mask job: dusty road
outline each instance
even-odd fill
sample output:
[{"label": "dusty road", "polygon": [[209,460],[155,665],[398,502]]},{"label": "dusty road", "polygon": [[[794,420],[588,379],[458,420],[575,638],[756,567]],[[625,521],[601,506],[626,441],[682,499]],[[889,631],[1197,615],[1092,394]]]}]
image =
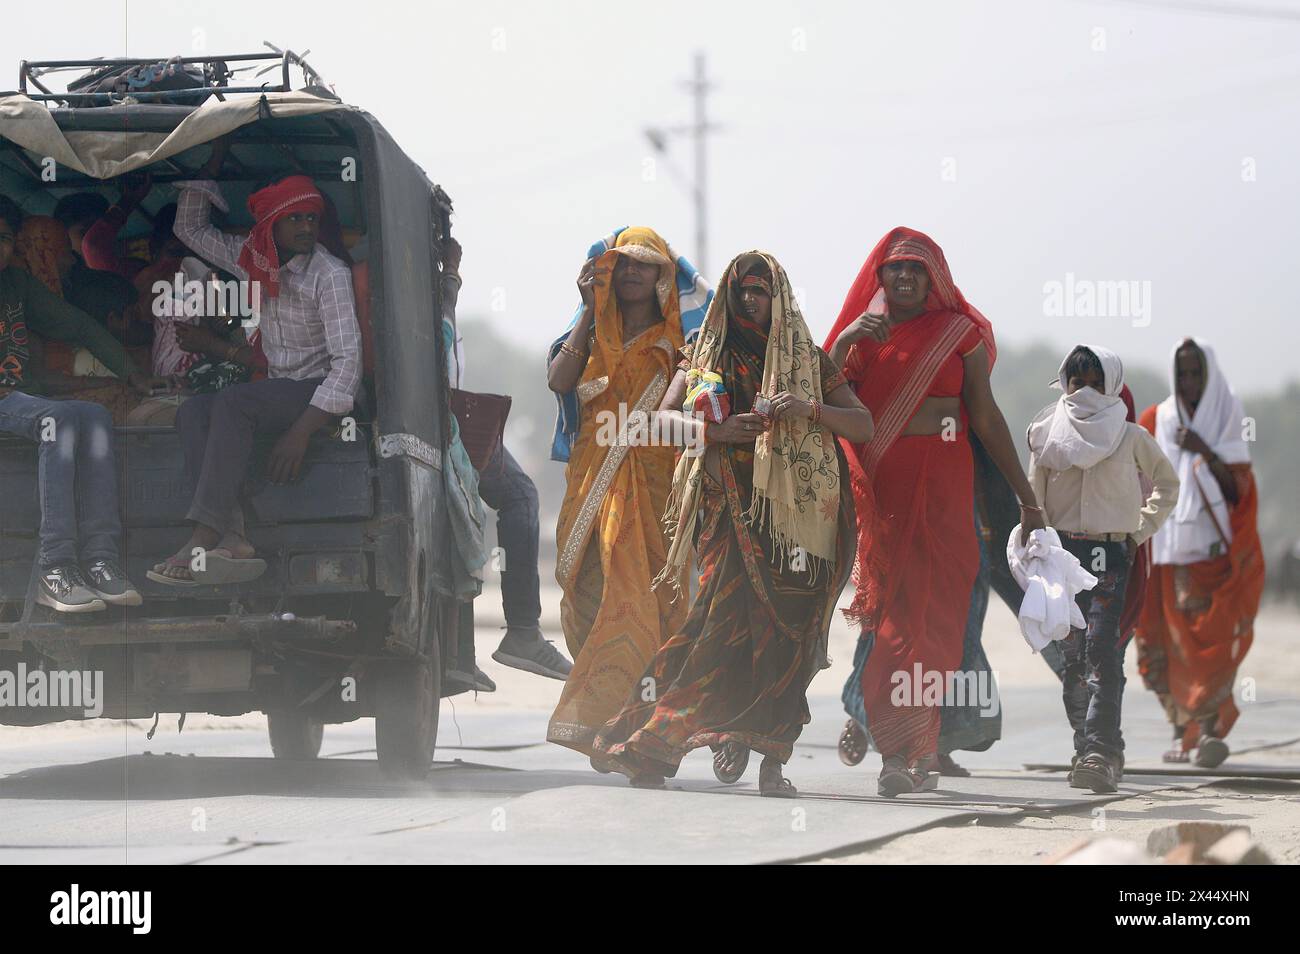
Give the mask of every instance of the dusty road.
[{"label": "dusty road", "polygon": [[[946,780],[940,791],[891,802],[874,797],[875,755],[853,770],[840,765],[833,748],[842,722],[837,698],[853,645],[847,627],[836,627],[832,651],[837,664],[813,685],[813,717],[788,771],[805,797],[793,802],[757,798],[755,763],[744,781],[728,788],[713,780],[707,751],[691,756],[667,792],[632,791],[621,778],[595,775],[578,755],[540,741],[560,684],[504,669],[487,659],[500,633],[489,617],[477,635],[484,668],[500,684],[497,694],[444,700],[437,762],[425,781],[408,783],[383,779],[374,763],[372,722],[327,727],[321,760],[304,764],[272,761],[263,719],[192,717],[178,736],[174,718],[165,718],[151,742],[143,722],[68,723],[32,729],[0,728],[0,860],[6,863],[597,862],[1038,863],[1079,838],[1101,832],[1143,843],[1149,829],[1175,820],[1197,819],[1247,823],[1278,861],[1300,862],[1300,783],[1149,774],[1168,738],[1161,713],[1132,671],[1124,711],[1131,766],[1118,796],[1101,797],[1069,789],[1060,773],[1025,770],[1026,763],[1060,763],[1070,748],[1053,676],[1024,645],[1010,615],[999,605],[991,608],[985,643],[1002,688],[1004,738],[989,751],[960,756],[976,777]],[[1256,679],[1256,702],[1246,704],[1232,743],[1241,753],[1224,766],[1263,775],[1300,772],[1300,616],[1266,612],[1241,676]]]}]

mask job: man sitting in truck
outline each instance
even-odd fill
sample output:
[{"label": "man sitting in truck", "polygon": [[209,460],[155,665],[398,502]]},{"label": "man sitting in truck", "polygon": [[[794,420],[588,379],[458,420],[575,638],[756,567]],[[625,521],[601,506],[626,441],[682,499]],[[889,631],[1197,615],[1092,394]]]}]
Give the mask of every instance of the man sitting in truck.
[{"label": "man sitting in truck", "polygon": [[143,600],[126,575],[119,561],[120,524],[112,423],[108,410],[97,403],[73,400],[51,400],[43,396],[53,382],[45,372],[28,331],[85,348],[137,392],[147,395],[153,382],[138,371],[122,347],[102,325],[58,297],[27,272],[9,265],[24,215],[14,201],[0,195],[0,431],[38,442],[41,520],[39,532],[37,602],[60,612],[92,612],[106,609],[107,604],[136,606]]},{"label": "man sitting in truck", "polygon": [[257,190],[247,202],[256,222],[247,238],[228,235],[210,223],[210,206],[227,207],[215,182],[230,144],[225,138],[216,141],[199,180],[180,183],[175,235],[204,260],[252,284],[248,300],[259,302],[259,324],[269,377],[194,396],[180,407],[176,420],[195,493],[187,517],[195,527],[181,550],[147,573],[151,580],[179,587],[252,581],[267,569],[246,537],[240,495],[257,432],[280,433],[269,459],[269,479],[276,484],[296,480],[311,436],[351,410],[362,379],[361,344],[349,268],[317,242],[324,198],[308,177],[293,174]]}]

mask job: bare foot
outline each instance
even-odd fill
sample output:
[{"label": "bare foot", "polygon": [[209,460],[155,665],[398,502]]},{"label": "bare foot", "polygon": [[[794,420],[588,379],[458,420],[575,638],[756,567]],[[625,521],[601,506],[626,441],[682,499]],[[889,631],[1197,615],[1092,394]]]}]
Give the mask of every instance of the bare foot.
[{"label": "bare foot", "polygon": [[213,529],[200,525],[195,527],[190,539],[173,555],[161,563],[154,565],[152,572],[157,576],[181,582],[195,582],[190,568],[195,548],[209,549],[221,539],[220,535]]},{"label": "bare foot", "polygon": [[211,550],[222,550],[229,554],[231,559],[252,559],[256,554],[255,549],[247,539],[235,532],[227,532]]}]

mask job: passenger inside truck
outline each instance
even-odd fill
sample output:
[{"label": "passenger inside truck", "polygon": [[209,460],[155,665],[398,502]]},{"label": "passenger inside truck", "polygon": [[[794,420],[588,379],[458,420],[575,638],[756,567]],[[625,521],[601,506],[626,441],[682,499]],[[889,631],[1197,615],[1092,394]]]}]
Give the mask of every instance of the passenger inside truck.
[{"label": "passenger inside truck", "polygon": [[[24,221],[15,236],[12,264],[40,280],[46,288],[108,330],[142,373],[165,379],[147,395],[134,392],[85,346],[32,334],[32,345],[45,394],[97,402],[108,408],[117,427],[168,425],[185,398],[265,375],[266,359],[254,321],[235,314],[239,309],[228,293],[234,279],[184,246],[174,234],[176,184],[194,175],[206,157],[206,145],[139,172],[103,183],[67,172],[49,183],[41,181],[12,149],[0,153],[0,191],[21,209]],[[342,172],[355,170],[347,142],[329,143],[316,132],[296,135],[311,145],[246,133],[235,140],[219,184],[230,205],[230,213],[213,221],[228,235],[247,235],[252,221],[246,202],[251,193],[289,173],[309,174],[327,201],[318,242],[351,268],[358,321],[361,326],[364,378],[352,417],[365,421],[372,415],[374,362],[370,328],[364,211],[357,177]]]},{"label": "passenger inside truck", "polygon": [[[172,504],[154,520],[175,525],[190,491],[177,483],[180,445],[173,443],[172,468],[144,462],[138,446],[162,453],[161,436],[175,434],[176,415],[189,399],[268,376],[258,323],[236,291],[242,283],[186,246],[175,233],[178,185],[199,177],[213,145],[202,144],[128,175],[101,181],[60,168],[52,178],[40,175],[39,158],[5,142],[0,148],[0,193],[10,211],[0,241],[8,243],[7,265],[38,286],[63,313],[86,317],[83,325],[26,323],[21,357],[0,326],[0,358],[9,364],[5,386],[62,401],[88,402],[106,409],[116,432],[127,507],[136,514],[161,481]],[[370,312],[365,212],[355,146],[333,123],[301,119],[282,123],[269,119],[231,136],[216,184],[229,204],[228,214],[213,210],[212,224],[229,237],[247,236],[253,223],[248,196],[287,175],[308,175],[324,199],[317,243],[349,268],[361,341],[362,382],[352,407],[333,435],[345,424],[365,427],[376,407]],[[12,475],[33,498],[12,508],[5,533],[35,534],[39,525],[35,446],[13,433],[0,433]],[[25,559],[4,560],[5,591],[15,589]],[[256,483],[266,466],[264,446],[249,469]],[[6,619],[20,608],[8,605],[0,613]],[[315,441],[332,436],[328,426]],[[129,576],[143,576],[138,565]]]}]

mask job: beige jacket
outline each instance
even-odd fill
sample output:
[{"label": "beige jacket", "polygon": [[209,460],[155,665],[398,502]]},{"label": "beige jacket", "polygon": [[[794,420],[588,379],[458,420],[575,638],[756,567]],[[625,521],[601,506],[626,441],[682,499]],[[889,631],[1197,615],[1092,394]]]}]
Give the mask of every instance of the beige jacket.
[{"label": "beige jacket", "polygon": [[[1127,533],[1140,545],[1156,532],[1173,510],[1179,494],[1179,481],[1172,465],[1148,432],[1139,425],[1131,423],[1115,452],[1088,470],[1072,467],[1064,471],[1055,471],[1040,466],[1031,447],[1029,478],[1047,525],[1061,531],[1084,533]],[[1145,475],[1155,486],[1144,499],[1138,474]]]}]

